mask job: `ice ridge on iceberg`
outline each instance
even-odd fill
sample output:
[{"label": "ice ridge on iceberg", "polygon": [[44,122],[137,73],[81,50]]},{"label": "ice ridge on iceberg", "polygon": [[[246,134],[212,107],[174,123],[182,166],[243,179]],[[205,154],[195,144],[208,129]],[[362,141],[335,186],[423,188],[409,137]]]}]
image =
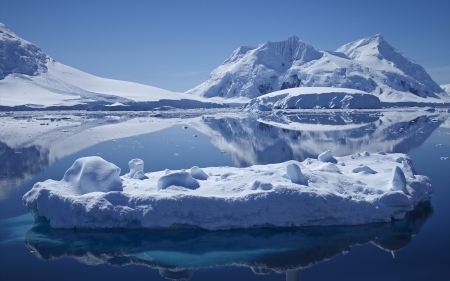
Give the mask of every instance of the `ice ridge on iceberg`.
[{"label": "ice ridge on iceberg", "polygon": [[130,163],[130,173],[120,177],[118,167],[98,157],[85,157],[77,160],[61,181],[49,180],[37,183],[23,197],[23,203],[36,219],[44,217],[53,228],[161,228],[196,227],[210,230],[275,226],[280,227],[321,225],[355,225],[379,222],[388,222],[394,219],[401,219],[419,203],[429,197],[433,190],[430,180],[425,176],[415,174],[409,157],[404,154],[371,153],[366,152],[335,158],[328,150],[317,159],[309,158],[302,162],[292,161],[277,164],[257,165],[245,168],[220,167],[199,168],[195,166],[189,170],[151,172],[142,177],[134,177],[144,166],[143,160],[133,159]]}]

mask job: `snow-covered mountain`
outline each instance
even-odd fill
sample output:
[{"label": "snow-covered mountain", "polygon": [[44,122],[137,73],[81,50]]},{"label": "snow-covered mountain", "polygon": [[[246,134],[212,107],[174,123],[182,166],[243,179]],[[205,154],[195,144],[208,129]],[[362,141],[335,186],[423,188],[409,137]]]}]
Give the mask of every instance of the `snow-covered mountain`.
[{"label": "snow-covered mountain", "polygon": [[256,47],[241,47],[234,51],[230,58],[212,72],[206,81],[185,93],[206,97],[214,97],[218,96],[228,98],[243,96],[253,98],[272,92],[289,88],[300,87],[332,87],[356,89],[377,95],[381,101],[392,102],[406,101],[429,102],[448,98],[444,91],[436,84],[421,66],[395,49],[379,35],[355,41],[338,48],[335,52],[321,51],[293,36],[282,42],[267,42]]},{"label": "snow-covered mountain", "polygon": [[81,71],[57,62],[44,53],[39,47],[19,37],[7,28],[4,24],[0,23],[0,106],[11,107],[25,105],[31,107],[63,107],[85,104],[108,105],[134,107],[171,105],[172,106],[182,105],[188,107],[210,107],[214,105],[205,99],[181,93],[177,93],[146,85],[123,81],[101,78]]}]

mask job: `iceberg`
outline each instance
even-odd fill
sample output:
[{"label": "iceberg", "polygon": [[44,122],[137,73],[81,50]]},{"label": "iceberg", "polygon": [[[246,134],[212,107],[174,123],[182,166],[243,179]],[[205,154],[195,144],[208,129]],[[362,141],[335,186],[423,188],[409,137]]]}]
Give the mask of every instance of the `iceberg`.
[{"label": "iceberg", "polygon": [[[136,159],[130,161],[131,172],[120,177],[120,169],[100,157],[86,157],[77,159],[61,181],[49,180],[37,183],[23,197],[23,203],[36,219],[46,218],[52,228],[169,228],[192,227],[212,230],[246,228],[339,225],[357,225],[401,219],[420,202],[428,198],[434,189],[428,177],[415,174],[411,161],[406,154],[366,153],[357,153],[349,156],[335,157],[336,163],[325,162],[309,158],[301,162],[293,160],[278,164],[256,165],[244,168],[224,167],[192,168],[190,173],[186,171],[161,171],[145,173],[146,178],[129,175],[144,166],[143,160]],[[375,173],[354,173],[362,167]],[[329,158],[332,152],[327,152]]]},{"label": "iceberg", "polygon": [[355,109],[381,109],[381,105],[380,100],[377,96],[358,90],[342,88],[322,87],[302,87],[300,88],[294,88],[272,92],[253,99],[246,105],[246,109],[252,111],[269,111],[275,109]]}]

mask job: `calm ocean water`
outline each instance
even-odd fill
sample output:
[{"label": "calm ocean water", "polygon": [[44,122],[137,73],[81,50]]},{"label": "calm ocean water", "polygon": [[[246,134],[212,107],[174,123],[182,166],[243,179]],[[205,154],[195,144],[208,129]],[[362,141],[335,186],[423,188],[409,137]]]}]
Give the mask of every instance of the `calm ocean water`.
[{"label": "calm ocean water", "polygon": [[[0,280],[188,280],[450,280],[450,160],[440,160],[450,154],[450,127],[445,115],[415,112],[392,114],[372,112],[370,113],[336,114],[290,113],[282,116],[270,115],[254,117],[216,116],[201,119],[197,125],[184,130],[181,123],[157,132],[102,142],[50,163],[51,148],[24,147],[20,151],[0,142],[3,198],[0,202]],[[292,159],[301,161],[314,156],[330,148],[336,156],[365,151],[401,152],[410,155],[417,173],[431,178],[435,190],[430,200],[422,203],[404,219],[387,223],[353,226],[253,229],[213,232],[193,229],[155,230],[63,230],[51,229],[46,222],[35,222],[22,205],[21,198],[36,182],[51,179],[59,180],[78,157],[98,155],[120,167],[123,174],[128,171],[128,160],[139,157],[145,161],[145,172],[181,168],[216,166],[244,166],[282,162]]]}]

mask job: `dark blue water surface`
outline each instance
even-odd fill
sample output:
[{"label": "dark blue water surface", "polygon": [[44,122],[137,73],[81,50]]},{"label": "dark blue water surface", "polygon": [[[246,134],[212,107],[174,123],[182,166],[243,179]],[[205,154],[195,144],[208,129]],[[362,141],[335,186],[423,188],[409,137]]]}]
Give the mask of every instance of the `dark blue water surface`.
[{"label": "dark blue water surface", "polygon": [[[450,129],[446,128],[448,113],[412,112],[388,113],[384,112],[338,113],[289,112],[291,113],[240,117],[213,116],[202,118],[198,124],[185,129],[179,124],[157,132],[102,142],[51,163],[47,160],[46,156],[24,147],[19,155],[5,144],[0,142],[1,154],[0,172],[4,181],[23,178],[21,171],[25,165],[33,177],[29,180],[18,180],[0,203],[0,280],[263,280],[450,280],[450,160],[440,160],[450,155]],[[195,166],[244,166],[282,162],[292,159],[301,161],[309,157],[314,157],[329,148],[336,156],[365,151],[401,152],[410,155],[417,173],[430,177],[435,190],[430,199],[420,204],[402,220],[357,226],[278,228],[220,231],[207,231],[196,229],[146,230],[75,230],[51,229],[46,221],[34,221],[22,205],[21,198],[36,182],[52,179],[59,180],[78,157],[98,155],[120,167],[123,174],[128,172],[128,160],[141,157],[145,163],[145,172],[169,169],[185,169]]]}]

